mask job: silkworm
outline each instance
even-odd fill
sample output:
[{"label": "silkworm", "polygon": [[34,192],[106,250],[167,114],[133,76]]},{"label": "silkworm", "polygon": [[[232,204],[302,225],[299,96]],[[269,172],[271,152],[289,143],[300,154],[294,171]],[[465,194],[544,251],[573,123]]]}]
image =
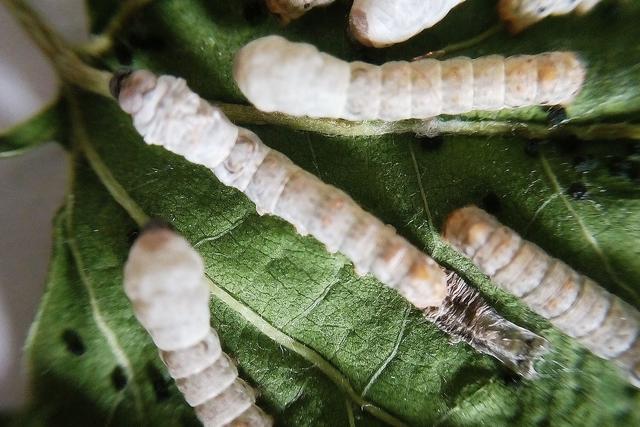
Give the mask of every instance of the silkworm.
[{"label": "silkworm", "polygon": [[605,290],[591,279],[575,271],[561,261],[549,255],[536,245],[523,239],[514,231],[500,224],[494,217],[475,207],[466,207],[453,212],[447,220],[444,229],[444,237],[456,248],[467,256],[500,287],[520,298],[534,311],[547,319],[559,329],[568,335],[575,338],[597,356],[615,362],[623,371],[633,385],[640,387],[640,314],[636,309]]},{"label": "silkworm", "polygon": [[284,23],[287,23],[294,19],[297,19],[311,9],[318,6],[325,6],[336,1],[334,0],[266,0],[266,3],[271,12],[279,16]]},{"label": "silkworm", "polygon": [[581,14],[589,12],[600,0],[500,0],[498,7],[499,13],[501,17],[507,24],[510,30],[514,33],[519,32],[533,24],[551,15],[561,15],[570,13],[575,11]]},{"label": "silkworm", "polygon": [[578,94],[584,81],[585,69],[575,54],[570,52],[553,52],[536,55],[524,55],[505,58],[495,55],[473,59],[461,57],[443,61],[428,59],[411,62],[389,62],[379,66],[358,62],[349,63],[320,52],[311,44],[290,42],[280,36],[268,36],[254,41],[243,47],[236,55],[233,74],[238,86],[245,96],[260,110],[270,112],[276,111],[296,116],[339,118],[351,120],[395,120],[432,117],[442,114],[456,114],[477,110],[497,110],[509,107],[567,104]]},{"label": "silkworm", "polygon": [[295,165],[284,155],[267,147],[253,132],[232,125],[220,110],[200,98],[187,87],[185,80],[169,76],[157,77],[146,71],[137,71],[120,82],[119,101],[122,108],[133,116],[134,125],[147,143],[161,145],[195,163],[203,165],[211,169],[221,182],[242,191],[256,206],[258,213],[275,215],[293,224],[300,235],[310,234],[326,245],[329,252],[339,251],[350,259],[360,275],[371,273],[384,284],[395,289],[418,308],[440,305],[446,293],[446,278],[443,271],[433,260],[396,233],[393,229],[359,207],[348,195]]},{"label": "silkworm", "polygon": [[124,270],[124,289],[133,306],[136,317],[149,334],[160,351],[160,356],[188,404],[194,408],[199,419],[206,426],[239,426],[265,427],[273,425],[271,418],[255,405],[255,391],[239,378],[237,369],[231,360],[222,350],[218,335],[210,326],[209,291],[204,279],[204,266],[201,258],[185,239],[167,228],[156,227],[143,232],[131,248]]},{"label": "silkworm", "polygon": [[441,20],[456,6],[465,0],[397,0],[393,1],[383,0],[354,0],[350,15],[350,30],[354,37],[367,46],[382,47],[407,40],[425,29],[430,28]]},{"label": "silkworm", "polygon": [[[357,272],[362,275],[370,272],[384,284],[396,290],[417,308],[437,307],[427,316],[438,325],[445,325],[443,317],[460,309],[454,307],[460,298],[447,299],[441,310],[437,309],[443,302],[447,293],[447,277],[443,269],[430,258],[397,234],[394,229],[363,210],[344,192],[323,182],[293,164],[288,158],[264,145],[254,133],[231,124],[218,108],[212,106],[189,90],[184,80],[169,76],[157,77],[147,71],[137,71],[130,75],[114,76],[111,87],[123,110],[132,114],[135,127],[149,144],[157,144],[213,171],[220,181],[241,191],[254,202],[259,213],[269,213],[280,217],[294,225],[300,234],[308,233],[324,244],[330,252],[340,251],[352,261]],[[522,359],[529,352],[532,360],[537,356],[535,345],[528,345],[530,335],[523,333],[522,329],[506,321],[492,329],[489,324],[480,325],[483,318],[497,322],[498,315],[488,317],[480,313],[474,318],[467,310],[463,317],[472,320],[477,327],[463,323],[461,316],[453,317],[449,323],[462,322],[457,329],[450,326],[445,330],[490,354],[493,350],[499,360],[514,360],[509,366],[521,375],[529,376],[531,371]],[[475,291],[462,282],[455,289],[467,288],[465,295],[474,295]],[[490,310],[486,305],[478,304],[474,308],[486,312]]]}]

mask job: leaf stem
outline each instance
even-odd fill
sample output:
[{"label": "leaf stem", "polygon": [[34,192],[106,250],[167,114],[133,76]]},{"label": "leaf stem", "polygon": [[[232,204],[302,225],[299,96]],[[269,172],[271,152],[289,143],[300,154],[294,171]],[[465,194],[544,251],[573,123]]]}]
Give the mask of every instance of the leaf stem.
[{"label": "leaf stem", "polygon": [[268,113],[260,111],[251,106],[223,103],[218,105],[232,122],[241,125],[279,125],[298,130],[315,132],[331,136],[350,137],[376,136],[400,133],[413,133],[419,136],[433,137],[441,135],[498,136],[522,136],[531,139],[546,139],[573,136],[583,140],[591,140],[640,139],[640,124],[628,123],[569,124],[550,127],[535,123],[492,120],[469,120],[439,117],[423,120],[405,120],[389,122],[381,121],[366,121],[354,122],[338,119],[318,119],[306,117],[296,117],[280,113]]},{"label": "leaf stem", "polygon": [[91,67],[84,63],[51,28],[46,25],[37,13],[22,0],[2,0],[8,9],[22,26],[39,48],[48,56],[61,80],[81,87],[104,96],[109,96],[108,85],[111,74]]},{"label": "leaf stem", "polygon": [[110,51],[113,47],[114,38],[138,11],[152,2],[152,0],[128,0],[123,2],[118,11],[109,22],[104,30],[101,34],[94,36],[90,42],[80,47],[79,52],[93,56],[100,56]]},{"label": "leaf stem", "polygon": [[453,43],[437,50],[431,51],[419,56],[413,58],[414,61],[429,58],[439,58],[454,52],[472,47],[482,42],[501,31],[504,27],[503,23],[499,23],[475,36],[457,43]]},{"label": "leaf stem", "polygon": [[71,90],[68,90],[69,109],[72,122],[74,139],[79,149],[84,153],[92,168],[98,176],[100,180],[114,199],[121,205],[138,225],[142,226],[148,222],[150,218],[130,196],[113,175],[106,164],[102,160],[89,141],[86,130],[82,124],[83,120],[82,114],[75,97]]}]

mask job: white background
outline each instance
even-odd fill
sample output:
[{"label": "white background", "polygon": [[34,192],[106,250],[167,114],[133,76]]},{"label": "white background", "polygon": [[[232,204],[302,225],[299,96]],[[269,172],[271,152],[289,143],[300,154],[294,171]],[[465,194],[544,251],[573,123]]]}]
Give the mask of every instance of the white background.
[{"label": "white background", "polygon": [[[0,160],[0,410],[19,407],[26,399],[26,378],[22,357],[22,347],[43,291],[50,253],[53,216],[63,201],[66,182],[67,159],[65,153],[57,144],[50,143],[21,156]],[[56,97],[58,88],[57,79],[48,61],[37,49],[0,2],[0,132],[25,119],[37,112]],[[46,21],[71,42],[80,43],[87,40],[87,22],[83,0],[33,0],[29,3],[43,15]]]}]

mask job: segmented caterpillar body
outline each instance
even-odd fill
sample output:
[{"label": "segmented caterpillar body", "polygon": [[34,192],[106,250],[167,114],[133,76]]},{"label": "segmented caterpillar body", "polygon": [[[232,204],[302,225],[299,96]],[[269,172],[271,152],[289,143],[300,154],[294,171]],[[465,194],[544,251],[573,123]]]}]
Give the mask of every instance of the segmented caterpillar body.
[{"label": "segmented caterpillar body", "polygon": [[432,117],[442,114],[456,114],[477,110],[498,110],[503,108],[536,105],[553,105],[569,103],[581,90],[586,70],[573,52],[556,52],[508,57],[494,55],[473,59],[463,57],[442,61],[427,59],[411,62],[391,62],[378,66],[360,62],[349,63],[320,52],[312,45],[304,43],[292,43],[279,36],[268,36],[254,41],[242,48],[235,57],[234,78],[243,93],[258,109],[269,112],[276,111],[297,116],[340,118],[351,120],[395,120]]},{"label": "segmented caterpillar body", "polygon": [[266,0],[266,3],[271,12],[279,16],[284,23],[287,23],[294,19],[297,19],[311,9],[318,6],[325,6],[336,1],[334,0]]},{"label": "segmented caterpillar body", "polygon": [[466,207],[453,212],[445,224],[444,236],[451,244],[473,260],[478,267],[501,287],[522,299],[531,309],[547,319],[566,334],[577,339],[597,356],[613,361],[621,367],[632,384],[640,388],[640,313],[634,308],[605,290],[589,278],[578,273],[559,260],[550,256],[534,244],[524,240],[512,230],[500,224],[494,217],[475,207]]},{"label": "segmented caterpillar body", "polygon": [[221,349],[219,338],[210,325],[209,291],[204,279],[204,269],[202,260],[194,249],[180,236],[166,228],[154,228],[144,232],[136,241],[131,249],[124,271],[124,289],[132,304],[137,319],[149,333],[160,352],[161,357],[189,405],[195,408],[197,416],[205,426],[269,427],[273,421],[255,405],[255,391],[240,379],[235,365]]},{"label": "segmented caterpillar body", "polygon": [[359,207],[348,195],[334,187],[326,184],[294,164],[285,156],[269,148],[252,132],[235,126],[218,110],[189,90],[184,80],[168,76],[157,77],[147,71],[136,71],[122,82],[119,99],[122,108],[133,116],[134,124],[147,143],[161,145],[193,162],[210,168],[222,182],[243,192],[254,202],[259,213],[279,216],[294,225],[299,233],[312,235],[326,246],[330,252],[340,251],[352,261],[359,274],[371,273],[383,283],[396,290],[418,308],[440,305],[446,294],[446,277],[441,268],[430,258],[397,234],[393,229]]},{"label": "segmented caterpillar body", "polygon": [[350,15],[350,29],[352,34],[362,43],[369,46],[382,47],[407,40],[425,29],[433,26],[441,20],[456,6],[466,0],[397,0],[393,1],[385,0],[354,0]]},{"label": "segmented caterpillar body", "polygon": [[574,11],[583,14],[589,12],[600,0],[500,0],[498,8],[501,17],[507,24],[512,32],[516,33],[521,31],[531,25],[551,15],[561,15],[570,13]]},{"label": "segmented caterpillar body", "polygon": [[[112,89],[123,109],[133,115],[134,124],[147,143],[160,145],[212,170],[221,181],[242,191],[255,203],[259,212],[276,214],[293,224],[299,232],[311,234],[326,245],[329,251],[340,251],[352,260],[360,275],[370,271],[382,282],[395,289],[418,308],[432,307],[424,314],[443,330],[481,351],[493,355],[526,379],[534,377],[533,363],[547,347],[544,339],[501,318],[469,287],[460,278],[450,277],[452,293],[447,296],[447,276],[435,262],[360,207],[343,192],[322,182],[293,164],[288,158],[264,145],[256,135],[245,129],[235,127],[216,109],[189,90],[183,80],[168,76],[157,77],[147,71],[137,71],[131,75],[112,79]],[[468,308],[466,301],[474,301]]]}]

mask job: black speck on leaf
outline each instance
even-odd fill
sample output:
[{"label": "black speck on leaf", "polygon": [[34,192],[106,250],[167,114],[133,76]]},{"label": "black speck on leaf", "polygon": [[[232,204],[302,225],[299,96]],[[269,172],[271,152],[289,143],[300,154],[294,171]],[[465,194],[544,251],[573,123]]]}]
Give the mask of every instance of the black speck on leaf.
[{"label": "black speck on leaf", "polygon": [[585,185],[581,183],[577,182],[573,183],[569,186],[567,190],[567,194],[571,196],[574,199],[579,200],[584,199],[587,193],[587,189]]},{"label": "black speck on leaf", "polygon": [[110,376],[111,378],[111,382],[113,387],[116,391],[120,391],[124,389],[128,383],[128,379],[124,370],[121,365],[117,365],[112,371]]},{"label": "black speck on leaf", "polygon": [[496,214],[500,212],[501,208],[501,203],[499,198],[494,192],[490,192],[484,196],[482,200],[481,205],[486,211],[492,214]]},{"label": "black speck on leaf", "polygon": [[75,330],[67,329],[62,333],[62,339],[68,351],[74,355],[79,356],[85,353],[86,349],[83,341],[79,334]]}]

